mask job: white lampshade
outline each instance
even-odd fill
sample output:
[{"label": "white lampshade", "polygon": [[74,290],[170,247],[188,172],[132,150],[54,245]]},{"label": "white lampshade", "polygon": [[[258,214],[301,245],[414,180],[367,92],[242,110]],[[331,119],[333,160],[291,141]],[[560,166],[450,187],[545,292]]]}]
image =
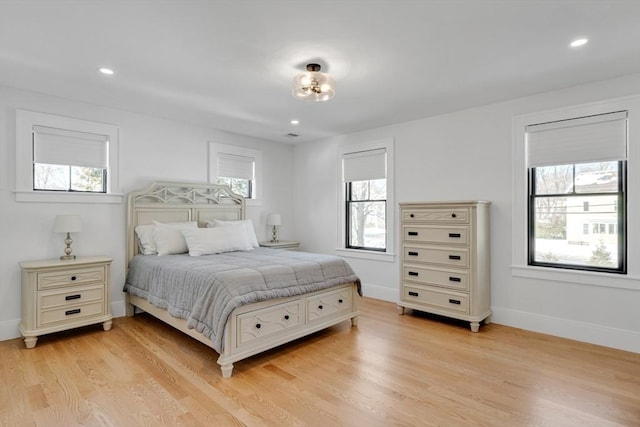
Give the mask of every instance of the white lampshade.
[{"label": "white lampshade", "polygon": [[54,228],[54,232],[69,233],[82,231],[82,223],[80,215],[57,215],[55,219]]},{"label": "white lampshade", "polygon": [[282,224],[281,219],[281,215],[277,213],[272,213],[267,216],[267,225],[278,226]]}]

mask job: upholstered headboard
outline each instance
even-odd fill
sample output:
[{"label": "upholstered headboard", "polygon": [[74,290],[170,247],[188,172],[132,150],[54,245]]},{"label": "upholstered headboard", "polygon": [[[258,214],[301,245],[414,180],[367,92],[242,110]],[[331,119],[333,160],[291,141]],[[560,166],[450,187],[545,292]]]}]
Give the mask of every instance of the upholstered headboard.
[{"label": "upholstered headboard", "polygon": [[204,227],[206,222],[214,219],[229,220],[245,219],[245,201],[243,197],[233,192],[226,186],[213,184],[178,182],[156,182],[147,188],[129,193],[128,198],[127,233],[127,264],[138,252],[138,244],[135,232],[136,225],[151,224],[153,220],[163,222],[186,221],[197,221],[200,227]]}]

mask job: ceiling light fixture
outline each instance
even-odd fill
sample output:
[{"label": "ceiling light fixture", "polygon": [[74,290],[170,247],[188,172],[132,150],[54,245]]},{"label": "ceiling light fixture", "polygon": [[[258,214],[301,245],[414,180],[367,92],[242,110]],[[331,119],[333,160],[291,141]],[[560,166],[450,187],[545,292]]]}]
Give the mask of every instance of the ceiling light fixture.
[{"label": "ceiling light fixture", "polygon": [[325,73],[320,72],[321,68],[320,64],[311,63],[306,66],[307,71],[300,74],[295,77],[293,83],[293,88],[292,95],[298,99],[320,102],[332,99],[335,95],[335,84],[332,77]]},{"label": "ceiling light fixture", "polygon": [[114,73],[113,69],[105,68],[104,67],[99,69],[100,72],[107,75],[113,75]]},{"label": "ceiling light fixture", "polygon": [[299,123],[299,121],[294,119],[293,121],[292,119],[290,123],[293,125],[298,125]]},{"label": "ceiling light fixture", "polygon": [[570,45],[572,47],[579,47],[585,45],[588,41],[588,39],[584,38],[580,38],[582,39],[577,39],[571,42]]}]

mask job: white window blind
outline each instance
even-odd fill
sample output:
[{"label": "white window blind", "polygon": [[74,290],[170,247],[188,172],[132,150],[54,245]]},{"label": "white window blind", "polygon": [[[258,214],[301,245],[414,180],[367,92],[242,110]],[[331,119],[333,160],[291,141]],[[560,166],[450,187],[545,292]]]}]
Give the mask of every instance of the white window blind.
[{"label": "white window blind", "polygon": [[108,168],[108,136],[102,135],[34,125],[33,130],[33,159],[35,163],[100,168]]},{"label": "white window blind", "polygon": [[370,180],[383,179],[387,176],[386,153],[386,149],[377,149],[350,153],[343,154],[343,182],[365,181]]},{"label": "white window blind", "polygon": [[217,176],[221,177],[254,180],[254,169],[255,159],[251,157],[222,153],[218,153],[217,158]]},{"label": "white window blind", "polygon": [[527,163],[529,167],[625,160],[627,156],[627,112],[623,111],[554,122],[526,126]]}]

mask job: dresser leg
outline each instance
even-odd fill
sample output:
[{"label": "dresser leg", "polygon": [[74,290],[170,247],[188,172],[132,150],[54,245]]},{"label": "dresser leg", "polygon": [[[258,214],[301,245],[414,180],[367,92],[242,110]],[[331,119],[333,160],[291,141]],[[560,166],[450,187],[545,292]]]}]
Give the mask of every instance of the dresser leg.
[{"label": "dresser leg", "polygon": [[490,324],[491,322],[491,316],[488,316],[488,317],[484,319],[483,323],[486,325]]},{"label": "dresser leg", "polygon": [[356,316],[352,318],[351,319],[351,323],[352,327],[354,327],[358,325],[358,318],[360,317]]},{"label": "dresser leg", "polygon": [[104,331],[109,331],[111,329],[112,325],[112,320],[108,320],[108,321],[103,322],[103,327]]},{"label": "dresser leg", "polygon": [[397,306],[397,313],[400,315],[404,315],[405,313],[405,307],[398,305]]},{"label": "dresser leg", "polygon": [[233,364],[231,363],[227,364],[221,365],[221,373],[223,378],[230,378],[232,375],[233,368]]},{"label": "dresser leg", "polygon": [[472,322],[470,323],[470,327],[472,332],[478,332],[479,330],[480,322],[475,321],[477,322]]},{"label": "dresser leg", "polygon": [[34,348],[36,345],[38,338],[37,336],[25,336],[24,341],[26,348],[29,349]]}]

